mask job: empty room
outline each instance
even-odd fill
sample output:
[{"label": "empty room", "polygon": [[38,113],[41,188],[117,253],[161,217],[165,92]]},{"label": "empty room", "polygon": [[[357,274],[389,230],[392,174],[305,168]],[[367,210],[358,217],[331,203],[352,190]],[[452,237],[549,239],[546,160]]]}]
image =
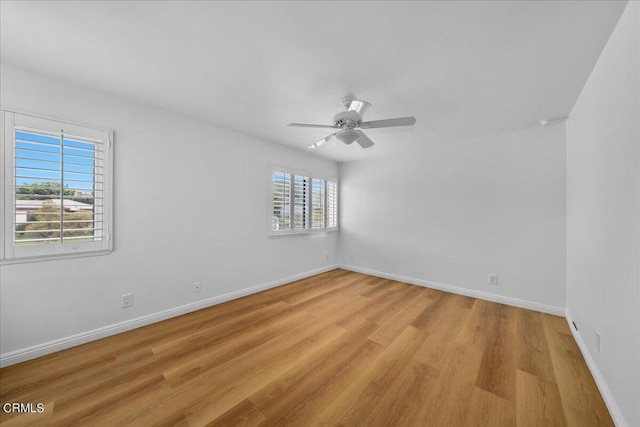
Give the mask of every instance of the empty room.
[{"label": "empty room", "polygon": [[640,1],[32,1],[0,0],[0,425],[5,426],[278,426],[640,426]]}]

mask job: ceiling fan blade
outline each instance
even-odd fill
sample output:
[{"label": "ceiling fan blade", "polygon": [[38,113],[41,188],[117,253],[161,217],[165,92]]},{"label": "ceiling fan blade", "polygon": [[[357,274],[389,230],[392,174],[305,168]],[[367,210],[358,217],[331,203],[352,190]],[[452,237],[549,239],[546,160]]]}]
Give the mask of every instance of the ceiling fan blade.
[{"label": "ceiling fan blade", "polygon": [[293,127],[297,127],[316,128],[338,128],[337,126],[331,125],[308,124],[298,123],[290,123],[286,126]]},{"label": "ceiling fan blade", "polygon": [[405,126],[409,126],[414,125],[416,121],[415,117],[403,117],[399,118],[362,122],[359,127],[363,129],[376,128],[388,127]]},{"label": "ceiling fan blade", "polygon": [[337,132],[333,134],[331,134],[322,139],[317,141],[313,144],[312,144],[307,148],[312,149],[318,148],[327,142],[336,135]]},{"label": "ceiling fan blade", "polygon": [[358,130],[354,131],[359,134],[358,140],[357,138],[356,142],[364,149],[368,148],[374,145],[373,141],[366,136],[362,131]]}]

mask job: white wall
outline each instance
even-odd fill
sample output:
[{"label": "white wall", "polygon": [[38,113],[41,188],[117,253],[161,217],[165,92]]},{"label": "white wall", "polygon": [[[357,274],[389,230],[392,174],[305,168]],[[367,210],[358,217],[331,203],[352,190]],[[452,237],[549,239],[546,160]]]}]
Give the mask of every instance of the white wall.
[{"label": "white wall", "polygon": [[[342,263],[363,271],[371,270],[393,275],[457,287],[469,295],[492,294],[540,305],[535,308],[562,313],[565,305],[565,149],[565,125],[538,127],[456,142],[430,142],[395,156],[341,164],[341,214],[340,257]],[[494,273],[499,275],[499,286],[488,285],[488,275]]]},{"label": "white wall", "polygon": [[[2,65],[1,72],[2,106],[78,122],[105,126],[115,130],[115,251],[106,256],[2,266],[0,294],[1,353],[5,355],[28,347],[266,283],[279,280],[335,264],[337,257],[337,233],[268,239],[268,196],[269,164],[288,166],[337,177],[338,164],[281,146],[217,128],[207,124]],[[134,293],[134,307],[120,308],[121,293]],[[191,284],[197,280],[202,282],[202,291],[194,295]]]},{"label": "white wall", "polygon": [[[568,224],[567,253],[567,313],[577,323],[585,354],[596,365],[595,375],[605,396],[610,393],[629,426],[640,426],[640,249],[640,68],[640,3],[630,1],[570,115],[568,138],[568,175],[567,202]],[[595,332],[601,333],[601,352],[596,351]],[[614,417],[618,409],[610,406]]]}]

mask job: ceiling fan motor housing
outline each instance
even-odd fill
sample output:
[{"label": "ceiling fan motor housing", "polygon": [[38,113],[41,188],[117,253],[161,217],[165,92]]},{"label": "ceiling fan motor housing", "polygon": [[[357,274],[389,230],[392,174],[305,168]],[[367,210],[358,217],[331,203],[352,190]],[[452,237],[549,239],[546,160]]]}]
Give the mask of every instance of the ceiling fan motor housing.
[{"label": "ceiling fan motor housing", "polygon": [[357,126],[361,123],[362,118],[356,111],[351,110],[338,113],[334,116],[334,125],[342,128],[346,127],[353,128]]}]

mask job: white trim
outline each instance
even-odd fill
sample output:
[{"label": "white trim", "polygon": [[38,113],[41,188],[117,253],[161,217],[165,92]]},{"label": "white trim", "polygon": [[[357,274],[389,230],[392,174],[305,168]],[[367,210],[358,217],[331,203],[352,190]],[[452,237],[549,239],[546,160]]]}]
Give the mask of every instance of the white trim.
[{"label": "white trim", "polygon": [[[113,252],[113,249],[109,249],[90,251],[85,251],[74,253],[64,253],[48,255],[34,256],[24,256],[16,258],[10,258],[0,259],[0,266],[25,263],[30,263],[35,262],[77,258],[98,256],[107,255]],[[112,245],[110,241],[108,245]]]},{"label": "white trim", "polygon": [[505,296],[488,293],[445,284],[409,277],[353,266],[340,264],[339,268],[383,278],[407,283],[439,290],[499,303],[551,314],[565,317],[565,308],[538,303]]},{"label": "white trim", "polygon": [[113,335],[202,309],[282,285],[336,269],[338,265],[327,266],[261,284],[222,295],[198,301],[133,319],[50,341],[0,355],[0,368],[29,360]]},{"label": "white trim", "polygon": [[0,105],[0,109],[6,111],[26,116],[30,116],[35,118],[44,119],[81,127],[90,128],[96,130],[106,131],[112,133],[113,133],[114,129],[107,127],[88,123],[73,121],[71,122],[66,119],[62,118],[58,116],[44,115],[27,110],[20,109],[11,107],[11,106]]},{"label": "white trim", "polygon": [[612,418],[616,427],[628,427],[628,425],[610,390],[604,377],[599,370],[595,361],[592,357],[587,347],[578,330],[576,330],[573,324],[573,320],[567,310],[566,319],[572,334],[580,350],[591,373],[600,392]]}]

